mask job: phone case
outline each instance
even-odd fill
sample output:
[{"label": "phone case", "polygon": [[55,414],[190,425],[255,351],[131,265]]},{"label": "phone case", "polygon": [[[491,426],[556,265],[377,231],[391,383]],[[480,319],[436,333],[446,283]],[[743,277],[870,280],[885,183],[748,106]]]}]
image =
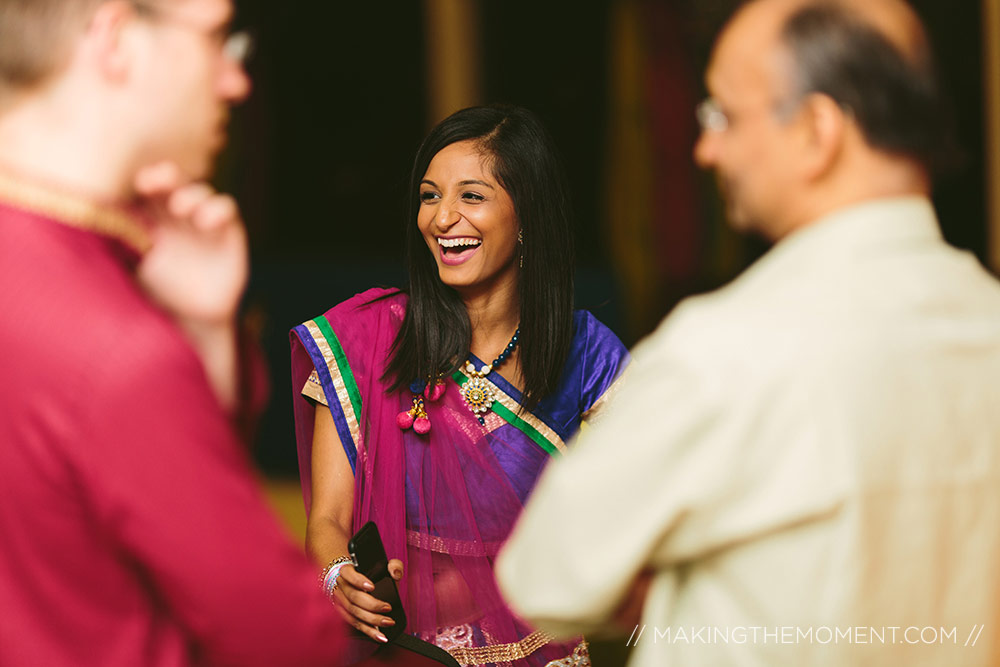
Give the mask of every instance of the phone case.
[{"label": "phone case", "polygon": [[395,580],[390,575],[387,568],[388,560],[376,523],[369,521],[350,539],[348,549],[357,564],[358,571],[370,579],[375,588],[371,595],[390,604],[392,609],[387,615],[395,621],[395,625],[380,629],[390,642],[405,631],[406,617],[399,596]]}]

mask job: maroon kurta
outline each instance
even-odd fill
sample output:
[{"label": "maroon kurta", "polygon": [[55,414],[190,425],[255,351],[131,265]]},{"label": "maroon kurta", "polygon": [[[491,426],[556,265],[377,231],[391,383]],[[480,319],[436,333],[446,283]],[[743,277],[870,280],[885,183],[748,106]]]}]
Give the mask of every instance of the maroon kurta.
[{"label": "maroon kurta", "polygon": [[61,666],[301,665],[332,664],[340,651],[342,629],[336,609],[319,592],[315,568],[288,538],[266,506],[245,455],[210,388],[196,354],[170,320],[149,303],[134,282],[127,251],[117,240],[0,204],[0,664]]}]

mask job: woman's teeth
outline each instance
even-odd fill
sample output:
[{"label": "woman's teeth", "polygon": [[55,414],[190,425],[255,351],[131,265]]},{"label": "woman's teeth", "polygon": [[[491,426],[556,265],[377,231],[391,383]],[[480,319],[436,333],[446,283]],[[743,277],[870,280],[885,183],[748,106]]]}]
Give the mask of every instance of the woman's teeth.
[{"label": "woman's teeth", "polygon": [[470,237],[463,238],[438,238],[437,241],[440,246],[447,249],[452,249],[456,248],[463,249],[479,246],[482,242],[481,239]]}]

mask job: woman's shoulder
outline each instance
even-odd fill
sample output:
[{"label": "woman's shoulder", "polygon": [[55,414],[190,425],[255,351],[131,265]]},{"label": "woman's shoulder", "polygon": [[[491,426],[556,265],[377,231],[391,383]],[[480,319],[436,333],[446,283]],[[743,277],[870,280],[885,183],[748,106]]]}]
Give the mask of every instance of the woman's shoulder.
[{"label": "woman's shoulder", "polygon": [[301,353],[306,353],[313,368],[325,366],[347,376],[346,368],[350,368],[350,375],[359,382],[361,377],[376,377],[380,375],[376,367],[387,359],[405,313],[406,295],[398,289],[373,288],[355,295],[331,308],[321,315],[308,320],[293,328],[290,334],[293,358],[303,360],[302,369],[308,368]]},{"label": "woman's shoulder", "polygon": [[[386,318],[401,321],[404,315],[408,298],[406,294],[397,288],[370,288],[339,303],[328,310],[320,316],[333,326],[337,324],[347,324],[353,326],[361,325],[370,320]],[[309,321],[314,321],[320,318],[313,318]]]},{"label": "woman's shoulder", "polygon": [[574,315],[574,327],[573,348],[581,354],[592,355],[610,355],[618,357],[623,356],[627,357],[627,349],[615,333],[606,325],[589,311],[585,310],[575,310]]},{"label": "woman's shoulder", "polygon": [[574,323],[575,327],[569,362],[580,369],[591,380],[595,381],[603,378],[603,382],[610,382],[618,378],[630,361],[630,355],[627,348],[613,331],[590,312],[577,309],[574,314]]},{"label": "woman's shoulder", "polygon": [[574,313],[574,329],[572,341],[558,391],[539,405],[557,421],[568,436],[577,430],[581,418],[593,408],[620,376],[629,362],[629,352],[614,332],[590,312],[577,309]]}]

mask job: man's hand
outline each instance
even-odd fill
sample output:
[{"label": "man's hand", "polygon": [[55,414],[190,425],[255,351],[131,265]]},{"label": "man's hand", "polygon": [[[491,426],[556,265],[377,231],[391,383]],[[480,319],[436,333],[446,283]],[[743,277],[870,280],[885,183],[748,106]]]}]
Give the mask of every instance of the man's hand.
[{"label": "man's hand", "polygon": [[237,394],[237,367],[236,314],[248,277],[248,247],[246,233],[235,201],[227,195],[217,193],[208,184],[188,181],[174,163],[161,163],[141,170],[137,173],[134,186],[153,223],[151,248],[140,261],[137,272],[138,281],[150,298],[170,314],[189,338],[199,354],[217,396],[226,409],[235,406]]},{"label": "man's hand", "polygon": [[246,233],[235,201],[229,196],[215,192],[208,184],[188,182],[173,163],[163,163],[140,170],[135,179],[135,190],[145,201],[155,227],[151,231],[153,246],[140,262],[137,276],[151,298],[183,324],[190,323],[202,326],[231,323],[235,315],[248,278],[248,251]]}]

